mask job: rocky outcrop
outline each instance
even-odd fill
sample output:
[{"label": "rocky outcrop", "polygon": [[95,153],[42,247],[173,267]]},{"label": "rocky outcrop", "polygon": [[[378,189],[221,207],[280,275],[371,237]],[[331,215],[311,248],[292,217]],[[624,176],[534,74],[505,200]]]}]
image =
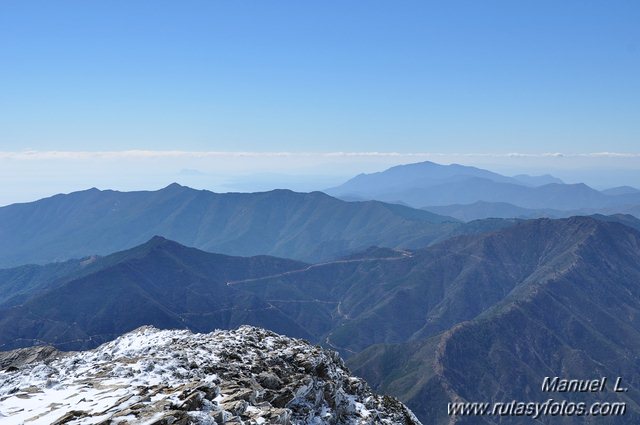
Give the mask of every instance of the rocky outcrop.
[{"label": "rocky outcrop", "polygon": [[39,362],[49,363],[50,362],[68,354],[59,351],[53,347],[49,346],[37,346],[35,347],[25,348],[4,352],[0,352],[0,370],[4,370],[8,372],[15,371],[28,364]]},{"label": "rocky outcrop", "polygon": [[[209,424],[419,424],[418,420],[404,405],[393,398],[374,394],[363,380],[351,376],[337,353],[255,327],[244,326],[234,331],[218,331],[208,334],[193,334],[185,330],[160,330],[150,327],[140,328],[94,350],[76,353],[45,362],[36,355],[34,363],[23,361],[0,373],[0,420],[4,424],[133,424],[143,423],[152,425]],[[25,350],[21,350],[21,358],[28,358]]]}]

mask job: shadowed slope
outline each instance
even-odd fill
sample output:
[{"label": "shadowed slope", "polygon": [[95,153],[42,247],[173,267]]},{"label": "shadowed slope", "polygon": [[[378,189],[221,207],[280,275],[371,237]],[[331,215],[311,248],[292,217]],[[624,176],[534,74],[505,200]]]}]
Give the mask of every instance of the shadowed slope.
[{"label": "shadowed slope", "polygon": [[216,328],[229,328],[243,324],[259,324],[289,334],[308,338],[309,334],[280,313],[278,309],[253,295],[227,286],[225,281],[281,272],[304,267],[305,263],[263,256],[244,258],[213,254],[186,247],[156,236],[144,245],[107,257],[96,262],[91,270],[68,277],[65,282],[57,284],[48,290],[39,292],[22,305],[0,309],[0,343],[3,349],[42,343],[52,344],[62,349],[74,349],[92,347],[144,324],[151,324],[165,328],[188,328],[199,331],[206,331]]},{"label": "shadowed slope", "polygon": [[[519,234],[523,246],[531,246],[542,255],[521,258],[522,263],[540,262],[531,274],[513,289],[508,296],[470,321],[463,322],[429,339],[409,343],[371,347],[350,360],[351,367],[375,386],[397,396],[408,404],[425,423],[446,424],[451,419],[446,413],[447,402],[454,400],[488,402],[563,400],[592,402],[615,401],[626,402],[628,411],[624,416],[600,418],[567,417],[543,417],[540,423],[579,424],[587,423],[608,424],[636,423],[640,418],[640,363],[638,354],[640,347],[640,234],[616,223],[604,223],[581,217],[565,228],[559,227],[557,221],[537,221],[535,226],[525,224],[500,233],[500,239],[507,233]],[[546,376],[557,376],[569,379],[591,379],[609,377],[609,391],[596,393],[543,393],[540,386]],[[467,424],[492,423],[531,424],[531,417],[486,418],[466,417],[455,423]],[[630,391],[622,393],[612,393],[613,380],[621,376]],[[496,252],[497,235],[485,238],[486,247]],[[475,289],[469,287],[470,297],[479,295]],[[554,244],[548,238],[557,231]],[[527,232],[518,231],[517,227],[530,228]]]}]

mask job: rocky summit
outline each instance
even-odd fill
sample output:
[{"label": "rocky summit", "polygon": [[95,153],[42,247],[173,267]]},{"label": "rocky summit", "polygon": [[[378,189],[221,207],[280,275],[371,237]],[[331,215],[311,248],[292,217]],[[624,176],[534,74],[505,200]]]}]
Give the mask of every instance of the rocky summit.
[{"label": "rocky summit", "polygon": [[151,425],[190,424],[373,424],[415,425],[420,423],[406,407],[394,398],[374,394],[362,379],[351,376],[338,354],[309,344],[305,341],[286,337],[256,327],[244,326],[234,331],[217,331],[206,334],[194,334],[186,330],[161,330],[151,327],[139,328],[93,350],[74,353],[63,353],[38,347],[0,354],[0,423],[5,424],[147,424]]}]

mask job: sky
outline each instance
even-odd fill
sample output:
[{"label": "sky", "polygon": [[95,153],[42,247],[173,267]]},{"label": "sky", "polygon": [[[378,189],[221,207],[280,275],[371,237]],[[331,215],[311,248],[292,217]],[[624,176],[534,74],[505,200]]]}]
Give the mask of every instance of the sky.
[{"label": "sky", "polygon": [[512,174],[549,172],[569,181],[584,181],[595,186],[640,185],[640,9],[637,0],[582,1],[353,1],[195,1],[127,0],[59,1],[5,0],[0,3],[0,177],[5,183],[0,190],[0,205],[93,186],[125,190],[160,187],[175,181],[220,191],[265,189],[278,184],[305,191],[335,184],[353,175],[421,159],[477,165]]}]

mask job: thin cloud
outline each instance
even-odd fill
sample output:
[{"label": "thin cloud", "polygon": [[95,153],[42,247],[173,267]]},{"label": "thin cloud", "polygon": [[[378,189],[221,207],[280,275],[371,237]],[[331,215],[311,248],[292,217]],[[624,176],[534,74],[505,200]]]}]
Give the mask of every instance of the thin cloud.
[{"label": "thin cloud", "polygon": [[368,152],[270,152],[248,151],[192,151],[170,150],[133,150],[111,151],[46,151],[30,150],[28,151],[0,151],[0,159],[9,160],[78,160],[101,159],[109,160],[118,159],[164,159],[181,158],[185,159],[208,158],[302,158],[352,158],[365,157],[414,158],[445,157],[455,157],[470,158],[474,157],[491,158],[564,158],[579,157],[602,158],[640,158],[640,153],[628,152],[561,153],[557,152],[531,153],[520,153],[516,152],[502,153],[450,153],[428,152],[380,152],[376,151]]}]

